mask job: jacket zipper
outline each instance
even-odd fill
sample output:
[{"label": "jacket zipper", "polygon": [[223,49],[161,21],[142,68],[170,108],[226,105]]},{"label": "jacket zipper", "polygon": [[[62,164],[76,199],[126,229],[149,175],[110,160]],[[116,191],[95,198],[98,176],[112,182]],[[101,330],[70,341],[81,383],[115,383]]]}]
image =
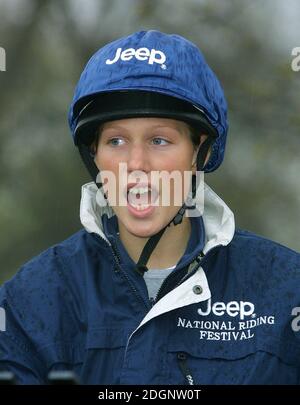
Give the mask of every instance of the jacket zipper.
[{"label": "jacket zipper", "polygon": [[[177,272],[171,272],[167,278],[165,278],[158,291],[155,299],[153,304],[155,304],[161,297],[162,299],[162,292],[166,285],[169,284],[170,280],[174,277],[178,275],[178,272],[182,272],[185,269],[190,266],[190,264],[201,254],[197,254],[190,262],[189,264],[182,268]],[[180,280],[180,284],[182,281],[186,275]]]},{"label": "jacket zipper", "polygon": [[[207,259],[207,257],[210,257],[212,252],[216,251],[221,246],[219,245],[214,247],[210,250],[205,255],[201,252],[195,256],[194,257],[190,262],[188,265],[181,269],[179,270],[181,271],[190,266],[190,264],[197,260],[197,263],[193,269],[192,270],[192,271],[184,275],[181,279],[175,286],[176,287],[183,283],[185,281],[195,273],[202,265]],[[153,305],[163,296],[162,292],[165,287],[170,281],[177,273],[172,272],[163,282],[159,289],[154,302]],[[200,257],[202,258],[198,260],[196,259]]]},{"label": "jacket zipper", "polygon": [[126,280],[135,296],[139,299],[138,300],[142,302],[145,306],[148,311],[149,309],[149,303],[142,297],[134,286],[124,270],[122,268],[120,264],[121,261],[119,253],[117,247],[112,244],[114,243],[110,243],[105,239],[99,235],[99,236],[110,248],[114,258],[115,263],[122,277]]},{"label": "jacket zipper", "polygon": [[[148,310],[157,303],[158,300],[163,297],[162,292],[165,287],[170,281],[174,276],[178,274],[177,272],[172,272],[163,282],[159,289],[155,299],[151,301],[147,301],[142,297],[134,286],[129,278],[126,273],[122,268],[120,264],[121,260],[117,247],[112,245],[114,244],[108,242],[108,241],[98,234],[98,235],[110,248],[112,252],[116,265],[122,276],[126,280],[134,294],[143,304],[146,308]],[[180,281],[175,287],[179,286],[183,282],[188,278],[194,274],[196,270],[200,267],[207,258],[208,253],[209,254],[221,246],[219,245],[211,249],[205,256],[202,251],[193,258],[188,265],[178,271],[182,271],[186,268],[189,267],[192,262],[196,260],[199,256],[202,257],[202,260],[197,260],[197,264],[193,270],[189,273],[184,275]]]}]

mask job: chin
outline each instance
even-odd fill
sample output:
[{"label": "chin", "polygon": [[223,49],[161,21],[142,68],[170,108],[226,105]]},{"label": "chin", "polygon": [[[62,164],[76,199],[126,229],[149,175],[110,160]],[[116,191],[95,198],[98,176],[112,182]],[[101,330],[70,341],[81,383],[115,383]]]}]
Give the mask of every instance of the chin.
[{"label": "chin", "polygon": [[126,227],[128,232],[137,237],[142,238],[148,238],[152,236],[158,232],[164,226],[158,227],[154,227],[153,225],[149,227],[141,226],[142,227],[136,226],[130,226]]},{"label": "chin", "polygon": [[129,220],[124,223],[125,227],[129,233],[137,237],[144,238],[148,238],[152,236],[161,230],[164,226],[164,224],[160,222],[161,223],[155,223],[155,221],[144,221],[146,220],[140,221],[133,221]]},{"label": "chin", "polygon": [[167,225],[176,213],[176,211],[174,215],[168,212],[167,216],[165,212],[156,212],[152,217],[140,219],[132,218],[128,213],[123,211],[120,211],[116,213],[120,221],[121,221],[127,232],[136,237],[143,238],[148,238],[154,235]]}]

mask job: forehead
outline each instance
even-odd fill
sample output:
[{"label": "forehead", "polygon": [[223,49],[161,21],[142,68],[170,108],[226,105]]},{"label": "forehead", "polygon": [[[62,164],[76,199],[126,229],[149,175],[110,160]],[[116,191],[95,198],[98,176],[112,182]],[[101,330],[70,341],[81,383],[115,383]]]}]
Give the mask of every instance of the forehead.
[{"label": "forehead", "polygon": [[171,129],[181,133],[185,133],[190,132],[190,128],[188,124],[182,121],[177,120],[168,118],[144,117],[137,118],[132,118],[109,121],[105,123],[101,126],[102,131],[109,129],[118,129],[133,130],[137,129],[141,130],[149,130],[158,128],[162,128]]}]

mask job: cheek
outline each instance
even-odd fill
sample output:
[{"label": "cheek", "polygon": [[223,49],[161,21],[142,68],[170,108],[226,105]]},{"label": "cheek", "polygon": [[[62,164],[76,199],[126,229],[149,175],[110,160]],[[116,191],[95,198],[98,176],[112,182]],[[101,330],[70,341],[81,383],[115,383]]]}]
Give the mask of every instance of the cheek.
[{"label": "cheek", "polygon": [[118,196],[117,194],[118,190],[118,162],[106,153],[102,151],[99,153],[99,148],[95,158],[95,162],[97,166],[100,171],[101,181],[103,185],[103,190],[105,193],[111,206],[114,206],[117,200]]},{"label": "cheek", "polygon": [[157,153],[152,155],[151,164],[152,162],[152,167],[156,167],[156,170],[166,170],[170,172],[174,170],[184,171],[185,170],[191,170],[194,152],[194,150],[190,148],[183,148],[179,147],[167,153],[162,155]]},{"label": "cheek", "polygon": [[99,152],[99,148],[95,158],[95,162],[99,170],[107,170],[111,171],[115,173],[118,171],[119,163],[115,156],[111,156],[111,154],[107,153],[101,149],[100,148],[101,152]]},{"label": "cheek", "polygon": [[191,170],[192,166],[193,153],[174,153],[167,156],[164,158],[158,157],[155,159],[155,163],[153,164],[157,169],[155,170],[166,170],[170,172],[175,171],[186,171]]},{"label": "cheek", "polygon": [[181,153],[178,153],[171,158],[168,163],[168,169],[165,169],[170,171],[174,170],[181,173],[180,178],[181,179],[180,184],[173,182],[171,184],[171,192],[175,199],[175,205],[181,206],[183,202],[187,196],[191,186],[192,178],[192,168],[194,149],[190,148],[182,148]]}]

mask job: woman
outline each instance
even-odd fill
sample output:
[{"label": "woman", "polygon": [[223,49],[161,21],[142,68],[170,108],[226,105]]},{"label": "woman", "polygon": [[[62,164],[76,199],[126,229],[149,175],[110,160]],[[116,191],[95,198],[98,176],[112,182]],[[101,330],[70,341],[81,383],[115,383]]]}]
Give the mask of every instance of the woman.
[{"label": "woman", "polygon": [[214,171],[223,161],[227,129],[227,108],[223,93],[218,81],[196,46],[178,35],[168,35],[155,31],[142,31],[118,40],[99,50],[90,60],[80,78],[70,110],[69,121],[74,141],[94,181],[83,186],[80,214],[84,229],[25,264],[16,276],[2,287],[0,304],[6,314],[6,331],[0,333],[1,367],[14,373],[19,383],[46,383],[49,372],[55,370],[73,370],[84,384],[299,384],[300,356],[298,325],[300,263],[298,254],[273,242],[247,232],[235,229],[233,212],[205,183],[199,173]]}]

